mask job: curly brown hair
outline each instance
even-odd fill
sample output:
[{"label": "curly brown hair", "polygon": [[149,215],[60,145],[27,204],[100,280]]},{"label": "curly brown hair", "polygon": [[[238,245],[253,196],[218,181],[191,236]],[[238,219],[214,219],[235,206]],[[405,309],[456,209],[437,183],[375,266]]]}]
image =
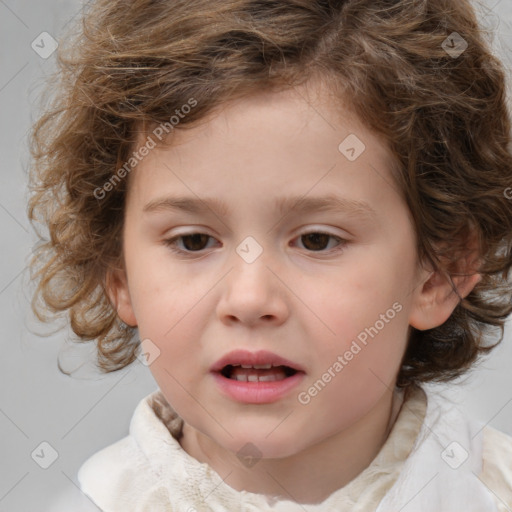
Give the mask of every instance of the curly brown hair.
[{"label": "curly brown hair", "polygon": [[[52,103],[33,128],[29,220],[43,223],[50,232],[35,249],[31,265],[38,286],[31,305],[39,319],[48,320],[45,312],[69,314],[71,328],[81,341],[97,340],[98,366],[104,373],[120,369],[134,361],[139,343],[134,339],[135,329],[123,324],[107,294],[108,270],[122,267],[122,228],[127,179],[120,180],[100,201],[96,194],[129,158],[138,136],[169,120],[170,114],[194,97],[198,104],[180,120],[179,129],[193,126],[221,104],[262,91],[284,90],[320,77],[339,98],[346,96],[359,119],[386,140],[398,163],[394,178],[409,207],[417,236],[418,257],[451,276],[461,255],[468,253],[470,233],[478,239],[482,279],[442,326],[424,331],[412,329],[397,382],[399,386],[434,380],[447,382],[469,369],[479,355],[493,348],[485,343],[491,331],[499,330],[503,339],[505,318],[511,313],[512,204],[504,191],[512,185],[511,123],[507,109],[505,75],[501,61],[492,53],[469,0],[124,0],[93,0],[82,20],[78,36],[69,39],[68,49],[59,48],[57,74],[51,85],[56,92]],[[468,43],[460,55],[449,51],[456,41]]]}]

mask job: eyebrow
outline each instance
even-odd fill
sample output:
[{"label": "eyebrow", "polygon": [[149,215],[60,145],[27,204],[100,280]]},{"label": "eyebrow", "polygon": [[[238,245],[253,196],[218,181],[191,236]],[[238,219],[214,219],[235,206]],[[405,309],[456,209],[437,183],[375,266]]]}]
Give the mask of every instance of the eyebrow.
[{"label": "eyebrow", "polygon": [[[282,216],[292,210],[297,213],[326,212],[338,212],[357,217],[370,221],[376,221],[378,216],[374,209],[366,202],[336,196],[331,194],[320,197],[306,197],[292,196],[279,198],[275,204],[277,212]],[[172,210],[193,214],[205,214],[212,211],[223,216],[229,216],[230,210],[226,203],[216,198],[207,198],[201,199],[181,196],[179,197],[165,197],[152,200],[143,207],[143,212],[158,212]]]}]

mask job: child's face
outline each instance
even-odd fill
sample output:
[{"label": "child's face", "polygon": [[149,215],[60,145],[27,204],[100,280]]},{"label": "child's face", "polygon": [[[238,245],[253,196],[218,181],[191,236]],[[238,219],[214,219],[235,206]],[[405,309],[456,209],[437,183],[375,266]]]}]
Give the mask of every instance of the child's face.
[{"label": "child's face", "polygon": [[[329,99],[307,103],[304,88],[272,95],[263,95],[227,106],[219,116],[186,132],[176,131],[172,147],[152,149],[133,172],[126,208],[124,248],[128,287],[118,289],[118,312],[125,322],[138,325],[140,340],[149,339],[161,353],[149,367],[163,393],[184,421],[233,453],[250,441],[267,457],[282,457],[297,453],[355,424],[391,394],[407,342],[409,324],[426,274],[417,266],[415,235],[406,204],[400,196],[389,172],[390,154],[384,145],[347,111],[340,116]],[[258,404],[254,392],[243,399],[226,395],[210,369],[220,358],[237,349],[253,352],[265,350],[289,360],[303,369],[293,386],[273,401],[263,393]],[[303,210],[294,198],[319,199],[339,198],[339,208]],[[198,212],[164,206],[177,197],[185,198]],[[194,233],[206,235],[176,240],[175,246],[189,253],[174,253],[165,240]],[[364,152],[351,140],[337,148],[352,133],[365,144]],[[367,204],[374,213],[351,207],[355,201]],[[211,199],[225,204],[226,212],[216,205],[203,209]],[[284,199],[290,201],[282,213],[277,206]],[[144,209],[161,201],[160,208]]]}]

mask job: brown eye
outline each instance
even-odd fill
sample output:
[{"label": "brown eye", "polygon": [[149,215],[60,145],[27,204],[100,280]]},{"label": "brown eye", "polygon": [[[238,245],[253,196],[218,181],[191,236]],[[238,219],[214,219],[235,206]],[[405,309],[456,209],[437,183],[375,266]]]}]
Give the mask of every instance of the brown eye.
[{"label": "brown eye", "polygon": [[301,248],[309,252],[314,252],[327,256],[339,253],[344,250],[349,241],[337,236],[324,232],[317,232],[314,231],[302,234],[296,239],[300,241]]},{"label": "brown eye", "polygon": [[[322,253],[328,255],[343,250],[349,241],[328,233],[318,232],[311,232],[301,235],[298,238],[306,251]],[[202,233],[191,233],[189,234],[179,235],[163,241],[164,244],[169,247],[172,251],[184,256],[200,252],[213,246],[208,246],[209,241],[216,241],[212,236]]]},{"label": "brown eye", "polygon": [[328,244],[330,238],[334,238],[332,236],[324,233],[309,233],[311,234],[302,235],[301,239],[305,248],[309,250],[316,251],[320,251],[325,249]]},{"label": "brown eye", "polygon": [[199,251],[204,249],[210,236],[203,234],[198,233],[196,234],[188,235],[184,235],[180,237],[183,241],[183,245],[187,251]]},{"label": "brown eye", "polygon": [[187,234],[176,236],[170,239],[166,239],[163,243],[176,253],[183,254],[199,252],[207,248],[209,239],[214,240],[212,237],[203,233],[190,233],[192,234]]}]

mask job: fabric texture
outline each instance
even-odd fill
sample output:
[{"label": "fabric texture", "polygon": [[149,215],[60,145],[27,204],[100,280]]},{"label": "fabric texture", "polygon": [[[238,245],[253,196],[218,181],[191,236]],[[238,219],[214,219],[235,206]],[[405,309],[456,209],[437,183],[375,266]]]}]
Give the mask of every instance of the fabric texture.
[{"label": "fabric texture", "polygon": [[405,393],[397,418],[385,443],[371,464],[351,482],[334,492],[320,504],[302,506],[287,500],[277,500],[266,496],[233,489],[207,464],[199,462],[184,451],[179,442],[183,421],[171,408],[159,390],[147,396],[138,404],[131,421],[128,436],[92,455],[80,468],[78,479],[82,490],[103,512],[223,512],[227,511],[262,512],[308,511],[369,512],[510,512],[512,508],[512,438],[481,423],[465,418],[453,403],[441,396],[426,393],[422,388],[412,388]]}]

